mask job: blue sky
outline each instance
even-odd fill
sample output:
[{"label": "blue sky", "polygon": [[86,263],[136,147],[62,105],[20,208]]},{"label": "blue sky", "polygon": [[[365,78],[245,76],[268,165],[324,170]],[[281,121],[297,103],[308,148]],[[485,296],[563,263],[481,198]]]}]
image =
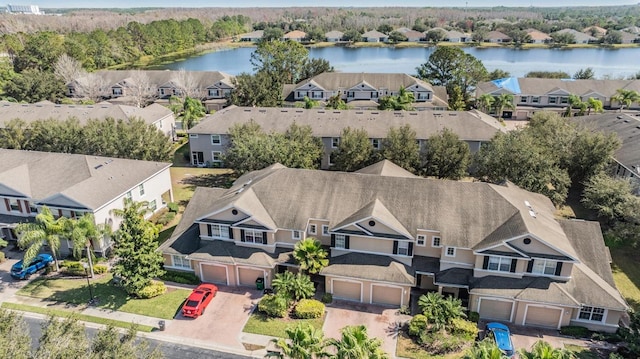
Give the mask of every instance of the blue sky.
[{"label": "blue sky", "polygon": [[355,1],[343,0],[326,0],[322,1],[312,0],[299,0],[295,1],[289,0],[238,0],[230,1],[208,0],[184,0],[180,1],[172,0],[114,0],[108,1],[98,0],[89,2],[85,0],[71,0],[67,1],[55,0],[15,0],[11,3],[20,4],[33,4],[38,5],[42,8],[81,7],[103,8],[158,7],[282,7],[295,6],[299,7],[312,6],[335,7],[360,7],[364,5],[373,6],[438,7],[448,6],[453,7],[464,7],[467,2],[469,7],[506,6],[510,7],[519,6],[551,7],[556,6],[598,6],[627,5],[638,4],[638,0],[613,0],[609,1],[595,0],[506,0],[499,1],[495,0],[450,0],[445,2],[440,0],[402,0],[398,1],[382,0]]}]

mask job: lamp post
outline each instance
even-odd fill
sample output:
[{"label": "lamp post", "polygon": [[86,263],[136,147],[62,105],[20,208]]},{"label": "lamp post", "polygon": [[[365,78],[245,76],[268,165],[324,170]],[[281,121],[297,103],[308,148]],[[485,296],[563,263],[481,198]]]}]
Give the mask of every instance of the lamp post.
[{"label": "lamp post", "polygon": [[87,281],[87,285],[89,290],[90,298],[88,303],[89,305],[93,305],[94,303],[94,297],[92,289],[90,283],[89,279],[89,275],[88,270],[89,266],[88,264],[83,262],[83,264],[82,262],[85,272]]}]

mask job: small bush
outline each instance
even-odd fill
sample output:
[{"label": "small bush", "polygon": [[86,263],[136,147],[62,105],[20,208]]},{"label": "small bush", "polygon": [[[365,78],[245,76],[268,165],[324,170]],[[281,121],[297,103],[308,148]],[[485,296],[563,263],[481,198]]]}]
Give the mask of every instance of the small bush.
[{"label": "small bush", "polygon": [[418,314],[411,319],[409,323],[408,330],[408,334],[412,337],[417,338],[426,331],[428,325],[428,321],[426,315]]},{"label": "small bush", "polygon": [[328,304],[328,303],[332,303],[333,299],[332,294],[330,293],[324,293],[321,299],[322,302]]},{"label": "small bush", "polygon": [[398,314],[405,315],[410,315],[411,313],[410,307],[406,305],[402,305],[398,310]]},{"label": "small bush", "polygon": [[86,273],[87,274],[83,265],[81,262],[75,261],[65,260],[64,262],[64,266],[61,270],[62,273],[66,275],[75,276],[86,276]]},{"label": "small bush", "polygon": [[172,212],[177,213],[179,209],[179,205],[178,204],[174,202],[171,202],[167,204],[167,207],[171,213]]},{"label": "small bush", "polygon": [[176,215],[176,213],[172,212],[166,212],[157,218],[156,223],[161,225],[164,226],[171,222],[175,217]]},{"label": "small bush", "polygon": [[301,319],[313,319],[322,317],[324,313],[325,309],[325,305],[321,302],[317,300],[313,299],[301,299],[295,307],[294,312],[295,317]]},{"label": "small bush", "polygon": [[448,353],[457,352],[470,343],[470,341],[464,338],[457,336],[448,334],[444,331],[438,331],[434,332],[424,332],[418,340],[429,353],[435,355],[444,355]]},{"label": "small bush", "polygon": [[480,319],[479,314],[478,312],[470,312],[468,316],[468,320],[475,323],[478,323],[479,319]]},{"label": "small bush", "polygon": [[478,330],[477,323],[459,318],[455,318],[452,322],[450,326],[450,331],[454,334],[470,341],[474,340],[478,334]]},{"label": "small bush", "polygon": [[269,294],[263,296],[263,297],[258,304],[258,310],[263,313],[270,317],[277,317],[281,318],[286,316],[289,305],[288,300],[282,296],[273,294]]},{"label": "small bush", "polygon": [[103,274],[107,272],[108,270],[108,266],[104,264],[97,264],[93,266],[94,275],[95,274]]},{"label": "small bush", "polygon": [[5,258],[5,254],[4,252],[0,252],[0,263],[5,261],[6,257]]},{"label": "small bush", "polygon": [[165,270],[165,273],[161,276],[159,278],[164,281],[168,281],[176,283],[184,284],[197,285],[201,283],[201,281],[194,273],[190,272],[185,272],[169,270]]},{"label": "small bush", "polygon": [[136,294],[140,298],[147,299],[151,298],[156,297],[165,293],[167,289],[164,283],[159,281],[152,281],[149,285],[145,287]]},{"label": "small bush", "polygon": [[563,326],[565,327],[561,327],[560,332],[562,335],[570,336],[578,338],[588,338],[590,337],[592,332],[588,329],[584,327],[578,326]]}]

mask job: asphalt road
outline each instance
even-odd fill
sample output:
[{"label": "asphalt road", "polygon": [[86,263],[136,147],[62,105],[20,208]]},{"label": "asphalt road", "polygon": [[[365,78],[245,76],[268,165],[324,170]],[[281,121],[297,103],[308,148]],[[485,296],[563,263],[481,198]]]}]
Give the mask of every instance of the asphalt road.
[{"label": "asphalt road", "polygon": [[[238,359],[251,358],[249,357],[194,347],[164,342],[150,339],[146,339],[152,348],[158,346],[167,359],[199,358],[228,359]],[[35,318],[23,317],[27,324],[32,338],[32,347],[36,348],[42,331],[41,326],[44,320]],[[86,330],[89,337],[91,337],[96,333],[97,329],[87,327]]]}]

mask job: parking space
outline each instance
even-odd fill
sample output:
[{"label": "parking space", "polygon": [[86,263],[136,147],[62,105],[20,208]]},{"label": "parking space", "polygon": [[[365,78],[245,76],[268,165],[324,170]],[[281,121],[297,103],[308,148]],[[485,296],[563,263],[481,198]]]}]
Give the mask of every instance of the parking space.
[{"label": "parking space", "polygon": [[[567,345],[574,345],[588,347],[592,344],[589,341],[571,338],[560,335],[558,330],[540,328],[520,326],[513,325],[512,323],[503,323],[508,326],[512,335],[513,344],[516,350],[523,349],[530,350],[534,343],[541,340],[549,343],[552,347],[559,348],[563,348]],[[480,321],[479,328],[483,330],[486,323],[485,321]]]},{"label": "parking space", "polygon": [[21,259],[22,254],[18,252],[12,251],[6,249],[2,251],[5,253],[7,260],[1,263],[0,264],[0,302],[4,302],[5,300],[13,297],[18,290],[29,282],[23,279],[22,281],[13,279],[10,274],[10,270],[13,264],[14,264]]},{"label": "parking space", "polygon": [[169,335],[205,341],[214,344],[240,349],[245,349],[240,341],[240,337],[243,328],[248,319],[254,305],[262,295],[260,291],[238,288],[219,286],[219,291],[208,306],[204,314],[197,319],[185,318],[179,313],[171,322],[164,331]]}]

